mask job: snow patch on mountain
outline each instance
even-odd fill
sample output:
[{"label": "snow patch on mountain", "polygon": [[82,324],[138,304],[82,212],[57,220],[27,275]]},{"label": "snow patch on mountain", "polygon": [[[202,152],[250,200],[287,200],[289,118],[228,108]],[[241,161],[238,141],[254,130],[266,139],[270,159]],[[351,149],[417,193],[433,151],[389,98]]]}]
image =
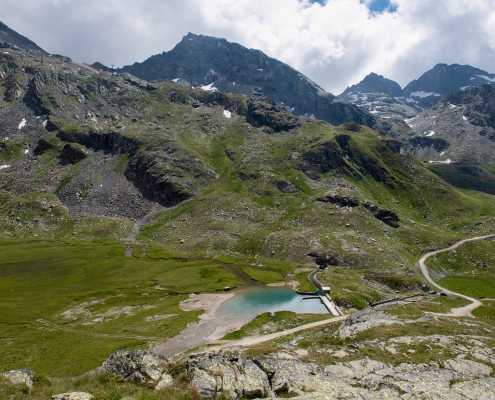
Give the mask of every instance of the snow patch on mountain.
[{"label": "snow patch on mountain", "polygon": [[214,87],[214,82],[213,82],[208,85],[203,86],[200,88],[206,91],[210,91],[214,92],[218,91],[218,88]]},{"label": "snow patch on mountain", "polygon": [[477,75],[477,76],[486,80],[492,83],[495,83],[495,78],[491,78],[483,75]]},{"label": "snow patch on mountain", "polygon": [[441,95],[436,93],[430,92],[425,92],[422,90],[420,91],[413,92],[412,91],[411,96],[423,98],[433,96],[443,97]]}]

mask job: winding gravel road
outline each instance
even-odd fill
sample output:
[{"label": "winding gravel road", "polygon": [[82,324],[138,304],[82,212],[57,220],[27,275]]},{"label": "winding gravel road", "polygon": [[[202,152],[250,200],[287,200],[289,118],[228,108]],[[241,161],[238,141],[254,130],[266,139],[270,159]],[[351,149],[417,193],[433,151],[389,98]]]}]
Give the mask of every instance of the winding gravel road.
[{"label": "winding gravel road", "polygon": [[454,292],[442,287],[433,281],[429,274],[428,269],[424,262],[430,257],[440,253],[450,251],[458,247],[467,242],[475,241],[493,237],[495,237],[495,233],[490,235],[480,236],[462,240],[453,244],[449,247],[444,249],[429,252],[422,256],[419,261],[419,265],[426,280],[433,286],[446,293],[463,298],[471,302],[471,304],[467,306],[459,308],[455,308],[451,310],[451,313],[447,314],[441,314],[435,313],[435,315],[446,316],[453,316],[457,317],[466,316],[472,316],[472,311],[482,305],[481,302],[471,297],[458,293]]}]

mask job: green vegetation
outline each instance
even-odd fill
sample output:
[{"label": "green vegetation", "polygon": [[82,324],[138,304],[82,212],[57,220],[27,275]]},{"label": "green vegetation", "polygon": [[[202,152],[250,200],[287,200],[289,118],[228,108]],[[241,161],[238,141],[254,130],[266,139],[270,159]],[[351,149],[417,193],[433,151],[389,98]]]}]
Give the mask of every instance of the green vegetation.
[{"label": "green vegetation", "polygon": [[474,190],[479,190],[494,194],[495,192],[495,174],[491,171],[475,166],[468,166],[460,164],[429,163],[425,163],[426,168],[427,168],[449,183],[457,187]]},{"label": "green vegetation", "polygon": [[251,267],[243,267],[241,270],[253,279],[264,284],[278,283],[284,282],[284,277],[279,272],[263,269]]},{"label": "green vegetation", "polygon": [[[0,174],[0,361],[2,370],[29,367],[52,376],[70,377],[95,368],[115,349],[147,348],[179,333],[187,324],[198,320],[199,311],[184,312],[178,305],[189,294],[238,286],[239,281],[218,263],[235,264],[260,283],[281,282],[287,274],[300,283],[299,291],[315,292],[306,272],[316,265],[310,253],[332,254],[336,265],[317,277],[331,288],[334,300],[343,307],[363,309],[369,302],[417,291],[424,280],[416,264],[419,257],[428,250],[444,248],[459,239],[495,232],[495,203],[492,195],[456,189],[439,178],[436,165],[425,167],[396,141],[353,123],[336,127],[321,121],[301,119],[299,127],[286,132],[275,132],[246,123],[246,97],[205,92],[164,81],[150,91],[128,84],[123,77],[107,77],[70,64],[49,60],[39,73],[45,78],[32,99],[49,113],[50,132],[43,137],[54,147],[35,159],[23,151],[36,145],[28,137],[2,142],[0,160],[13,166]],[[320,362],[347,360],[316,350],[400,335],[458,334],[483,335],[493,326],[491,303],[474,312],[479,317],[471,324],[441,319],[438,324],[421,322],[373,329],[345,342],[333,335],[337,324],[309,332],[299,344]],[[494,241],[483,241],[461,247],[455,257],[445,253],[427,261],[433,276],[450,289],[478,297],[495,297],[493,267]],[[327,315],[262,314],[242,329],[226,336],[232,338],[285,329],[327,317]],[[92,198],[109,202],[122,186],[145,193],[148,199],[137,197],[128,210],[139,210],[133,216],[103,211],[104,216],[75,218],[70,215],[96,215],[86,208]],[[390,312],[404,318],[419,318],[425,311],[444,312],[467,303],[451,296],[399,307]],[[410,357],[404,345],[397,356],[368,346],[362,354],[392,362],[444,359],[449,354],[420,348]],[[69,387],[89,389],[102,398],[120,398],[123,394],[107,378],[98,375]],[[60,163],[60,150],[66,142],[82,144],[90,151],[87,158],[73,165]],[[400,227],[393,229],[363,205],[371,200],[377,208],[397,212]],[[355,197],[360,204],[354,208],[318,200],[328,192]],[[281,349],[288,338],[251,348],[246,354],[254,356]],[[141,398],[160,397],[145,388],[129,385],[130,396]],[[18,60],[19,70],[38,63],[27,54]],[[151,218],[156,202],[150,207],[149,198],[167,206]],[[134,241],[132,233],[135,221],[144,222]],[[227,108],[240,111],[227,120],[222,112]],[[132,258],[123,255],[127,242],[132,248]],[[53,191],[63,197],[69,211],[55,194],[35,191]],[[70,386],[53,379],[54,389]],[[98,116],[82,114],[90,110],[98,110]],[[77,198],[77,206],[65,200]]]},{"label": "green vegetation", "polygon": [[318,289],[309,281],[308,276],[310,272],[300,272],[293,277],[293,280],[299,282],[299,284],[297,288],[299,292],[308,293],[313,293],[317,292]]},{"label": "green vegetation", "polygon": [[33,388],[31,391],[26,387],[22,385],[15,386],[5,379],[0,377],[0,398],[4,399],[21,400],[34,400],[49,399],[52,395],[57,394],[77,391],[82,392],[88,392],[93,394],[96,400],[114,400],[125,398],[132,398],[138,400],[199,400],[201,398],[195,389],[177,379],[172,387],[156,391],[151,387],[126,381],[107,373],[101,372],[90,372],[73,378],[35,379]]},{"label": "green vegetation", "polygon": [[286,311],[281,311],[283,312],[269,313],[269,312],[260,314],[252,321],[244,326],[239,330],[229,333],[222,338],[226,340],[236,340],[250,336],[263,335],[297,327],[306,324],[329,318],[328,314],[298,314]]},{"label": "green vegetation", "polygon": [[[454,319],[444,318],[428,321],[417,320],[416,322],[408,321],[409,316],[404,316],[407,323],[375,327],[364,331],[351,338],[342,339],[335,334],[340,324],[329,324],[324,327],[305,332],[304,337],[299,340],[297,346],[308,351],[307,361],[316,362],[321,365],[325,365],[359,359],[366,357],[395,365],[402,363],[420,363],[437,362],[457,357],[455,347],[434,342],[429,337],[435,335],[443,335],[455,338],[453,342],[457,345],[468,343],[471,337],[483,337],[488,347],[494,344],[493,339],[487,335],[486,325],[480,321],[473,322],[472,318],[462,319]],[[290,336],[274,340],[271,344],[273,346],[292,341],[295,336]],[[396,337],[419,338],[418,343],[403,341],[393,341]],[[334,354],[340,350],[344,350],[345,354]],[[389,347],[391,343],[395,349],[391,352]],[[381,346],[372,343],[379,342],[385,344]],[[256,346],[251,350],[256,353]]]},{"label": "green vegetation", "polygon": [[403,318],[418,318],[422,316],[426,313],[448,313],[452,310],[450,309],[463,307],[472,303],[462,298],[451,296],[443,297],[445,296],[433,296],[426,301],[414,301],[408,304],[398,306],[394,304],[393,308],[387,311],[390,314],[399,316]]},{"label": "green vegetation", "polygon": [[331,287],[331,297],[340,307],[363,309],[367,307],[369,302],[373,303],[379,300],[381,296],[377,287],[374,288],[364,282],[364,277],[355,271],[330,266],[326,271],[317,274],[317,278],[323,285]]},{"label": "green vegetation", "polygon": [[427,266],[442,278],[438,280],[439,284],[453,291],[479,298],[495,298],[495,276],[493,272],[495,265],[495,240],[491,237],[490,239],[468,242],[457,248],[455,252],[441,253],[427,260]]},{"label": "green vegetation", "polygon": [[200,311],[183,312],[178,306],[179,302],[187,298],[184,294],[201,291],[223,290],[224,286],[234,287],[239,283],[230,273],[207,261],[152,260],[140,258],[124,257],[123,246],[113,244],[69,243],[50,241],[12,241],[0,243],[0,269],[2,276],[0,283],[0,307],[3,311],[0,316],[1,370],[29,367],[53,376],[73,376],[96,367],[113,351],[123,348],[146,348],[149,341],[158,342],[177,334],[190,322],[195,321]]}]

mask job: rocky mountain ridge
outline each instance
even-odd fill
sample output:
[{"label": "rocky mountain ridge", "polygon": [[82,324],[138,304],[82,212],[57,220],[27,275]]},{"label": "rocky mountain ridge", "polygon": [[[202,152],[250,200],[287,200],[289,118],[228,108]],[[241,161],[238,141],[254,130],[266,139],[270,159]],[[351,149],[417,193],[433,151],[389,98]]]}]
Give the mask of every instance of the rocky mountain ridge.
[{"label": "rocky mountain ridge", "polygon": [[21,49],[34,54],[40,54],[38,55],[48,56],[48,53],[33,42],[27,38],[19,34],[0,21],[0,48],[4,48],[6,52],[10,48],[17,49]]},{"label": "rocky mountain ridge", "polygon": [[229,42],[223,39],[189,33],[171,51],[153,56],[143,62],[120,68],[117,72],[128,72],[144,80],[166,79],[175,81],[186,86],[193,86],[208,91],[217,91],[243,95],[261,94],[275,101],[278,107],[285,108],[297,116],[326,120],[335,126],[347,122],[354,122],[371,127],[385,134],[393,134],[394,128],[391,124],[356,107],[350,103],[339,99],[324,90],[310,79],[286,64],[267,56],[259,50],[248,49],[238,44]]},{"label": "rocky mountain ridge", "polygon": [[348,100],[369,112],[384,117],[410,119],[447,95],[465,90],[472,87],[477,87],[488,83],[495,82],[495,75],[471,66],[455,64],[450,65],[444,64],[438,64],[430,70],[408,84],[402,89],[397,82],[392,81],[374,73],[369,74],[359,83],[348,88],[337,97]]},{"label": "rocky mountain ridge", "polygon": [[374,73],[370,73],[361,82],[348,88],[341,94],[337,97],[345,99],[373,114],[377,115],[384,118],[410,118],[416,116],[419,111],[411,100],[405,99],[403,90],[397,82],[388,79]]},{"label": "rocky mountain ridge", "polygon": [[495,194],[495,188],[493,184],[493,173],[495,166],[495,159],[493,151],[495,147],[495,84],[486,84],[448,95],[414,118],[410,119],[408,123],[414,131],[407,137],[409,149],[422,161],[433,163],[435,170],[445,179],[453,184],[471,189],[485,190]]}]

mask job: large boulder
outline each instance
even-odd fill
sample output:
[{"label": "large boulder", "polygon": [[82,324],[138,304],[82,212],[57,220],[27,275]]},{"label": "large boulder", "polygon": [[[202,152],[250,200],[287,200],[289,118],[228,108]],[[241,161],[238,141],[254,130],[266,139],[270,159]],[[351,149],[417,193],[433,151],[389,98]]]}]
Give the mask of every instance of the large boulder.
[{"label": "large boulder", "polygon": [[187,367],[187,373],[191,382],[199,391],[200,395],[208,399],[216,399],[218,395],[223,394],[230,400],[242,398],[263,398],[267,397],[270,391],[270,387],[267,375],[251,361],[238,354],[226,354],[210,353],[192,356],[186,361]]},{"label": "large boulder", "polygon": [[33,380],[32,379],[35,374],[35,372],[30,369],[25,368],[27,369],[13,370],[0,374],[8,379],[11,383],[15,385],[19,385],[23,384],[27,386],[28,388],[32,388],[33,384]]},{"label": "large boulder", "polygon": [[74,143],[67,143],[63,148],[61,155],[63,159],[73,164],[77,163],[88,156],[88,151],[82,146],[78,144]]},{"label": "large boulder", "polygon": [[138,382],[158,382],[162,377],[166,369],[167,361],[164,357],[148,351],[138,350],[127,351],[125,350],[119,350],[109,356],[104,362],[102,366],[103,370],[118,376],[123,379]]},{"label": "large boulder", "polygon": [[380,326],[398,324],[403,325],[403,322],[396,316],[388,314],[384,311],[378,311],[368,308],[361,311],[356,312],[349,315],[339,328],[336,334],[341,338],[353,337],[357,334],[368,329]]}]

